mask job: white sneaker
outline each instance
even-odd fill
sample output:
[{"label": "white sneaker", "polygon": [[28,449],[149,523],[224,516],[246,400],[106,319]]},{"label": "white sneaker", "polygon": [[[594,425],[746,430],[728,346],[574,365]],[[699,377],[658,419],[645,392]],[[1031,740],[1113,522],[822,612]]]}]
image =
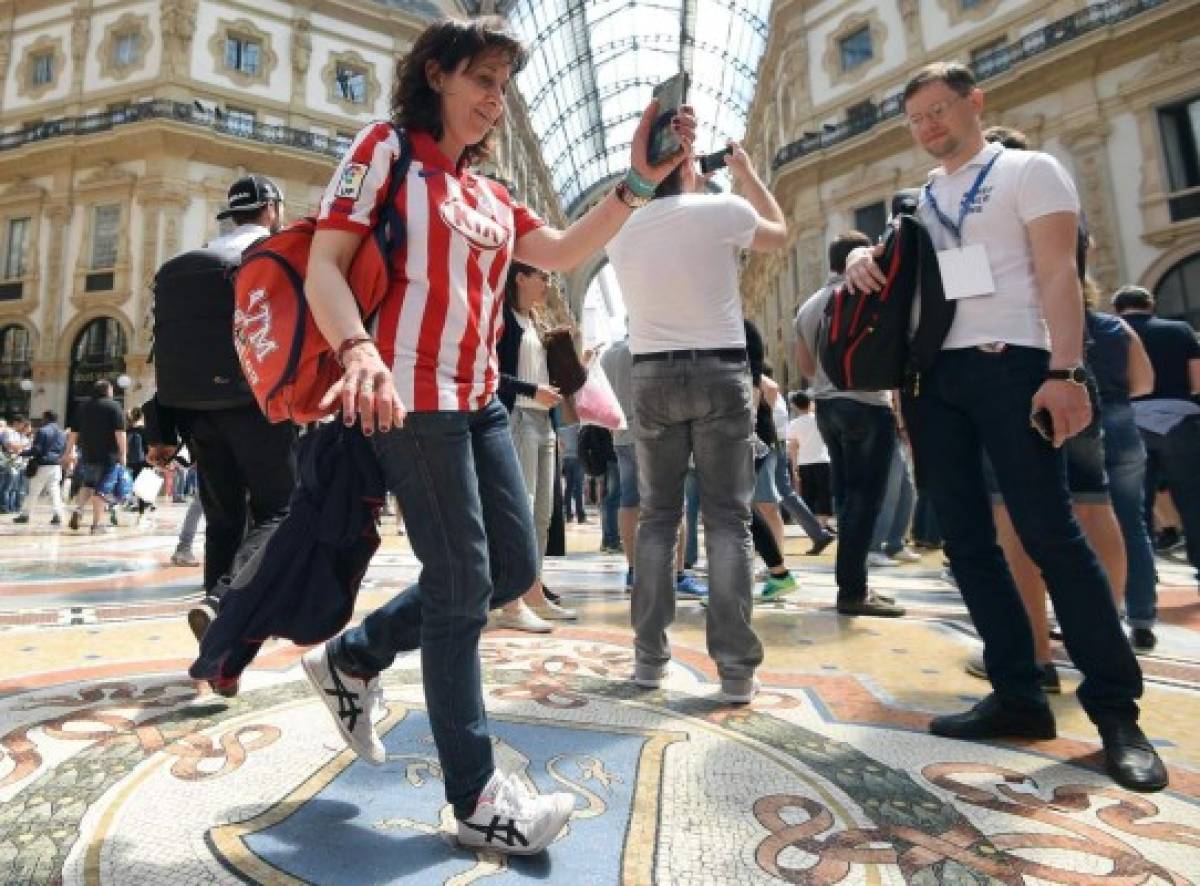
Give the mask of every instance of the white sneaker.
[{"label": "white sneaker", "polygon": [[323,644],[306,653],[302,658],[303,667],[310,682],[330,713],[341,734],[351,749],[362,759],[375,765],[382,765],[386,759],[386,752],[374,729],[374,722],[381,718],[383,703],[382,689],[378,677],[366,680],[346,674],[330,663],[327,644]]},{"label": "white sneaker", "polygon": [[896,567],[900,565],[898,561],[888,556],[880,551],[873,551],[868,553],[866,563],[867,567]]},{"label": "white sneaker", "polygon": [[573,813],[575,805],[575,795],[560,792],[543,795],[531,793],[516,777],[506,777],[497,769],[481,794],[471,817],[457,821],[457,841],[465,847],[480,848],[516,855],[531,855],[544,851],[564,828]]},{"label": "white sneaker", "polygon": [[549,600],[547,600],[535,607],[530,607],[533,613],[544,621],[565,620],[577,620],[577,611],[564,607],[559,604]]},{"label": "white sneaker", "polygon": [[510,612],[501,608],[495,615],[495,626],[533,633],[550,633],[553,629],[551,624],[536,614],[522,601],[517,606],[515,612]]},{"label": "white sneaker", "polygon": [[917,552],[906,546],[890,556],[891,558],[902,563],[918,563],[922,562],[922,556]]}]

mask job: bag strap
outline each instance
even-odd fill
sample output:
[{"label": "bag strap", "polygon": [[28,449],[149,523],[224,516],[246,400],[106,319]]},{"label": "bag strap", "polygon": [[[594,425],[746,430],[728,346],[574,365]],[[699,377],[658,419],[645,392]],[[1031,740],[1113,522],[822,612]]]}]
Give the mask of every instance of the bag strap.
[{"label": "bag strap", "polygon": [[374,230],[381,252],[390,264],[391,257],[402,247],[406,238],[406,223],[396,206],[396,199],[406,179],[412,160],[412,152],[411,143],[405,131],[400,127],[393,124],[399,143],[399,153],[391,168],[388,192],[379,223]]}]

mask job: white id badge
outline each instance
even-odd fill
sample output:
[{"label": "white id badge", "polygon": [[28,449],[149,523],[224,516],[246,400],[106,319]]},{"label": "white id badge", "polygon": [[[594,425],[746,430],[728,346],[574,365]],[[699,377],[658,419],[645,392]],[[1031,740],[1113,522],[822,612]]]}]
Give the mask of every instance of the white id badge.
[{"label": "white id badge", "polygon": [[986,251],[982,243],[964,247],[939,251],[937,255],[945,295],[948,300],[954,300],[994,294],[995,288]]}]

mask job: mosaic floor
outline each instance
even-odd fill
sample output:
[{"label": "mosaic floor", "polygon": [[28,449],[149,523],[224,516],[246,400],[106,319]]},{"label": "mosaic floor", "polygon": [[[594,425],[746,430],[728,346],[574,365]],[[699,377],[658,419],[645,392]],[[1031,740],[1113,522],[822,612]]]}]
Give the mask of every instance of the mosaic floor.
[{"label": "mosaic floor", "polygon": [[[632,666],[623,560],[601,555],[595,523],[569,529],[569,558],[548,561],[547,581],[581,612],[580,621],[545,638],[490,630],[483,644],[486,695],[500,765],[540,789],[573,791],[577,809],[566,833],[542,856],[516,860],[462,851],[449,841],[439,771],[424,711],[416,656],[404,657],[385,675],[387,764],[381,769],[356,762],[301,677],[298,647],[269,643],[232,701],[218,698],[185,678],[195,645],[182,616],[199,586],[199,570],[168,565],[182,506],[160,507],[154,525],[100,536],[0,525],[0,883],[179,884],[206,883],[441,884],[540,882],[554,884],[945,883],[1200,884],[1200,598],[1180,562],[1160,561],[1160,647],[1142,660],[1147,680],[1143,723],[1171,769],[1172,789],[1144,797],[1115,788],[1101,771],[1097,737],[1070,693],[1079,680],[1060,647],[1055,650],[1068,694],[1052,698],[1061,734],[1055,742],[974,744],[935,739],[923,730],[930,715],[963,708],[987,690],[961,667],[978,645],[956,591],[940,579],[939,553],[914,566],[874,571],[872,582],[910,608],[904,620],[847,619],[832,612],[832,557],[804,558],[807,541],[789,534],[787,549],[803,588],[786,602],[758,608],[754,621],[767,647],[762,693],[749,708],[722,707],[704,644],[704,610],[695,602],[680,603],[670,676],[660,691],[642,692],[626,680]],[[361,614],[416,576],[416,562],[388,520],[388,535],[358,603]]]}]

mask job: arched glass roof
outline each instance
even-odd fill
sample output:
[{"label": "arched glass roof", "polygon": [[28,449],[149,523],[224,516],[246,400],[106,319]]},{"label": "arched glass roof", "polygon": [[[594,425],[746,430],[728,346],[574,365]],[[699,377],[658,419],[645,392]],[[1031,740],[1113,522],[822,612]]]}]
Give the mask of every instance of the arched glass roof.
[{"label": "arched glass roof", "polygon": [[728,139],[742,137],[754,90],[758,65],[767,40],[767,17],[772,0],[508,0],[497,5],[530,49],[530,63],[517,79],[557,192],[570,215],[595,185],[627,169],[629,145],[638,120],[654,85],[683,69],[691,75],[690,103],[695,107],[699,126],[697,151],[718,150]]}]

